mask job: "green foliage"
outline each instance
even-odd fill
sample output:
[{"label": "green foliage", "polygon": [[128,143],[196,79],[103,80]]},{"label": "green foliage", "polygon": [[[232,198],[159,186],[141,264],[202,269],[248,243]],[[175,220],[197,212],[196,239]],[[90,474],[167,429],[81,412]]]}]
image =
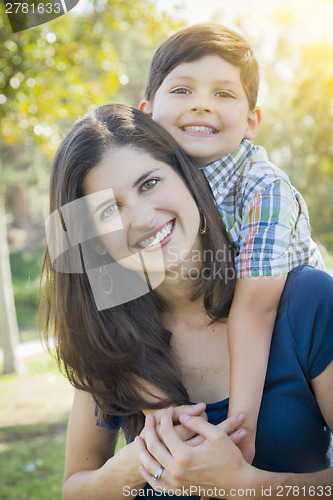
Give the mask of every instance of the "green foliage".
[{"label": "green foliage", "polygon": [[[267,75],[271,91],[264,108],[264,119],[259,138],[271,153],[274,161],[289,174],[293,184],[301,191],[305,198],[309,209],[313,237],[318,240],[332,252],[333,248],[333,229],[332,224],[333,202],[333,147],[332,143],[333,131],[333,44],[319,42],[310,46],[301,46],[296,61],[292,63],[295,76],[289,86],[280,84],[285,75],[272,72]],[[295,59],[295,53],[291,53],[293,48],[289,46],[289,57]],[[284,55],[287,56],[285,44],[283,46]]]},{"label": "green foliage", "polygon": [[[143,88],[148,62],[154,48],[161,39],[165,38],[170,30],[178,27],[169,17],[157,13],[154,5],[146,0],[142,0],[139,8],[136,0],[112,0],[107,2],[97,1],[93,3],[94,9],[92,13],[77,15],[69,13],[49,23],[23,32],[12,34],[8,22],[5,22],[4,5],[0,6],[2,21],[0,43],[3,48],[0,60],[0,91],[2,95],[0,107],[0,117],[2,121],[0,131],[5,140],[1,148],[7,150],[7,159],[13,158],[16,162],[10,167],[18,170],[23,148],[37,146],[48,154],[53,154],[62,134],[76,118],[96,106],[115,98],[120,86],[127,81],[120,78],[129,72],[135,79],[132,83],[139,93]],[[136,93],[134,99],[140,98]],[[133,99],[133,89],[130,93]]]}]

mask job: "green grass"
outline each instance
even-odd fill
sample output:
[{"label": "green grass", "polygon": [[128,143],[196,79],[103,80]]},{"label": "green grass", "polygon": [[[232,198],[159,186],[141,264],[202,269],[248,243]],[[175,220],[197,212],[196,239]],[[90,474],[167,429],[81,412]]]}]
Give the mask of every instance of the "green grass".
[{"label": "green grass", "polygon": [[[0,421],[2,420],[0,428],[0,500],[62,500],[62,487],[65,452],[66,430],[69,406],[64,403],[63,378],[59,376],[51,385],[47,380],[50,375],[54,376],[58,372],[55,360],[50,355],[42,354],[41,358],[27,362],[28,373],[24,378],[14,374],[0,376]],[[19,404],[26,392],[30,393],[32,387],[39,390],[31,393],[28,405]],[[122,436],[118,441],[117,450],[124,445],[124,440]],[[9,422],[10,425],[4,426],[4,422]],[[10,420],[6,418],[10,411]],[[55,384],[61,384],[58,388]],[[28,426],[24,423],[29,421]]]},{"label": "green grass", "polygon": [[62,500],[62,482],[65,452],[66,426],[67,419],[51,424],[37,424],[0,428],[0,465],[0,500],[43,500],[47,498],[54,500]]},{"label": "green grass", "polygon": [[[68,415],[68,411],[54,419],[51,407],[48,421],[37,422],[42,409],[43,401],[32,398],[31,404],[26,407],[15,410],[15,404],[24,391],[28,389],[34,381],[39,380],[41,375],[47,375],[51,373],[57,373],[56,361],[50,356],[43,354],[40,359],[36,359],[27,363],[28,373],[24,378],[15,374],[5,375],[0,378],[1,392],[1,399],[4,404],[0,411],[13,401],[14,408],[11,419],[14,425],[0,427],[0,500],[62,500],[62,483],[65,453],[66,428]],[[24,420],[24,415],[30,416],[35,410],[36,422],[26,425],[15,425],[15,421]],[[59,401],[55,400],[55,404],[59,404]]]}]

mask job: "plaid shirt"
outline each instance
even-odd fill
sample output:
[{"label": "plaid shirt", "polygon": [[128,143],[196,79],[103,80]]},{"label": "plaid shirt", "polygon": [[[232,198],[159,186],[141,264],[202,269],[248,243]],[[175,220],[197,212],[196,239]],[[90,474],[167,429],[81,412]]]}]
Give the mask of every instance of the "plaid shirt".
[{"label": "plaid shirt", "polygon": [[218,208],[230,239],[237,251],[236,268],[237,277],[269,276],[285,273],[303,264],[309,264],[325,269],[318,247],[311,239],[308,209],[302,196],[291,184],[287,175],[269,161],[265,150],[260,146],[254,147],[245,138],[236,150],[219,160],[202,168],[211,188]]}]

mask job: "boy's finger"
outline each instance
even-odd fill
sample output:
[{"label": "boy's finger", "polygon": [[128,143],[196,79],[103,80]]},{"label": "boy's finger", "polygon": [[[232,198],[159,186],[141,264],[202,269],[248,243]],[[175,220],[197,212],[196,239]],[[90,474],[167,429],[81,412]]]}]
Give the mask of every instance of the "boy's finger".
[{"label": "boy's finger", "polygon": [[176,432],[182,441],[186,441],[191,440],[193,437],[194,439],[195,434],[194,432],[180,424],[173,425]]},{"label": "boy's finger", "polygon": [[241,429],[239,430],[234,432],[230,435],[229,436],[235,445],[237,445],[241,442],[243,441],[247,434],[245,430]]},{"label": "boy's finger", "polygon": [[[178,422],[180,414],[199,415],[205,411],[206,407],[205,403],[199,403],[192,405],[172,406],[174,410],[173,417],[173,422]],[[151,409],[147,410],[147,409],[143,410],[144,415],[152,414],[155,418],[158,423],[163,415],[167,408],[156,410]]]},{"label": "boy's finger", "polygon": [[228,435],[232,434],[241,424],[245,422],[246,417],[244,413],[238,413],[240,414],[233,415],[224,421],[216,426]]},{"label": "boy's finger", "polygon": [[227,420],[215,426],[211,425],[200,417],[194,417],[186,415],[181,415],[179,419],[184,426],[201,435],[208,439],[212,438],[216,435],[216,431],[221,430],[228,435],[232,434],[245,420],[245,415],[243,413],[229,417]]},{"label": "boy's finger", "polygon": [[195,416],[196,415],[200,415],[205,411],[206,407],[205,403],[198,403],[194,405],[184,405],[176,407],[173,408],[174,412],[173,420],[177,419],[178,422],[178,420],[180,415],[183,414],[191,415]]},{"label": "boy's finger", "polygon": [[218,431],[217,427],[209,423],[201,417],[184,415],[181,415],[179,419],[182,424],[189,429],[209,440],[215,436]]},{"label": "boy's finger", "polygon": [[[195,435],[195,436],[188,440],[186,440],[186,444],[193,447],[197,446],[201,444],[205,441],[205,438],[201,435]],[[192,431],[191,431],[192,433],[194,432]]]}]

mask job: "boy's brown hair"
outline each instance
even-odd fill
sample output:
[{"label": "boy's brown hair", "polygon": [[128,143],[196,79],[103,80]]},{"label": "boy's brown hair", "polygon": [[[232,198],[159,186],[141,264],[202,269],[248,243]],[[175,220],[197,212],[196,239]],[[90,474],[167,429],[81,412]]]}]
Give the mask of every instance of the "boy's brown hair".
[{"label": "boy's brown hair", "polygon": [[246,93],[249,105],[251,111],[255,108],[257,100],[259,81],[259,70],[258,65],[251,48],[244,38],[233,31],[221,25],[209,23],[205,23],[185,28],[176,33],[163,42],[156,51],[151,61],[145,95],[146,99],[152,101],[158,89],[161,85],[167,75],[177,66],[183,63],[195,61],[207,55],[216,55],[228,62],[240,68],[241,82]]}]

